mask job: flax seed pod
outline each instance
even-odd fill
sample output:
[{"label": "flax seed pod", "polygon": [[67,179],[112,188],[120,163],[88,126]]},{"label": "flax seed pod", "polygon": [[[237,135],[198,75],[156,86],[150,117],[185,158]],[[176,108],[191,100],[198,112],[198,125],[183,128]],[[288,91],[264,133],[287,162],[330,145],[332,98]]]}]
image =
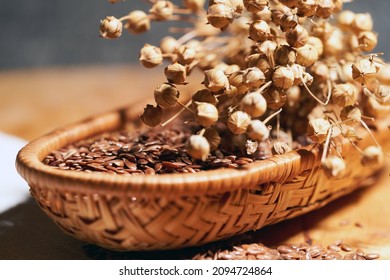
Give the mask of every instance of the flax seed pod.
[{"label": "flax seed pod", "polygon": [[251,121],[251,120],[250,116],[246,113],[241,111],[236,111],[229,116],[227,122],[228,129],[234,134],[242,134],[246,132],[247,128]]},{"label": "flax seed pod", "polygon": [[256,67],[250,67],[252,68],[247,68],[247,69],[243,71],[243,79],[244,85],[251,89],[252,88],[258,88],[265,83],[265,77],[264,73],[258,68]]},{"label": "flax seed pod", "polygon": [[163,54],[174,54],[178,46],[177,40],[174,38],[170,36],[165,36],[160,42],[160,48]]},{"label": "flax seed pod", "polygon": [[347,31],[351,31],[352,29],[352,25],[354,24],[355,18],[355,13],[349,10],[344,10],[346,11],[342,11],[337,18],[337,21],[338,25],[342,30]]},{"label": "flax seed pod", "polygon": [[325,19],[329,18],[334,12],[336,7],[333,1],[334,0],[318,0],[318,6],[316,12],[316,16]]},{"label": "flax seed pod", "polygon": [[271,35],[270,27],[269,26],[267,22],[263,20],[256,20],[252,22],[251,23],[249,27],[249,35],[250,39],[251,39],[258,42],[263,42],[269,39]]},{"label": "flax seed pod", "polygon": [[322,118],[318,118],[316,119],[310,120],[309,123],[307,130],[307,137],[313,141],[315,143],[320,143],[320,144],[325,142],[331,126],[330,122]]},{"label": "flax seed pod", "polygon": [[224,62],[218,62],[214,67],[214,69],[222,70],[227,76],[231,74],[230,72],[229,74],[227,73],[226,72],[228,68],[230,66]]},{"label": "flax seed pod", "polygon": [[380,83],[386,85],[390,85],[390,64],[384,64],[378,72],[376,76]]},{"label": "flax seed pod", "polygon": [[282,46],[278,46],[275,50],[275,59],[277,63],[278,64],[282,66],[291,65],[295,63],[296,59],[296,51],[291,47],[287,45],[280,45]]},{"label": "flax seed pod", "polygon": [[198,62],[197,66],[202,70],[206,70],[215,69],[215,67],[219,62],[217,54],[213,53],[198,53],[197,58],[196,58]]},{"label": "flax seed pod", "polygon": [[272,79],[274,86],[275,86],[282,89],[286,89],[290,87],[294,84],[295,76],[294,78],[294,73],[289,69],[286,67],[282,66],[278,68],[277,68],[273,74]]},{"label": "flax seed pod", "polygon": [[362,138],[357,135],[356,131],[353,127],[349,126],[348,125],[342,133],[343,137],[344,137],[349,140],[353,142],[356,142],[362,140]]},{"label": "flax seed pod", "polygon": [[213,105],[216,105],[218,101],[216,97],[212,93],[210,90],[206,89],[203,89],[198,91],[192,96],[192,100],[195,102],[202,102],[209,103]]},{"label": "flax seed pod", "polygon": [[380,104],[390,106],[390,86],[386,85],[381,85],[375,90],[374,94],[375,98]]},{"label": "flax seed pod", "polygon": [[305,67],[308,67],[312,65],[316,62],[318,61],[318,53],[315,47],[311,45],[307,44],[307,45],[297,49],[297,63]]},{"label": "flax seed pod", "polygon": [[199,40],[195,39],[192,39],[190,40],[184,45],[188,48],[192,49],[196,52],[198,52],[202,49],[201,42]]},{"label": "flax seed pod", "polygon": [[364,166],[370,166],[379,165],[383,163],[384,159],[384,157],[382,149],[379,147],[373,146],[369,146],[363,150],[361,161],[361,164]]},{"label": "flax seed pod", "polygon": [[287,7],[283,5],[279,4],[271,10],[271,16],[272,22],[273,22],[278,26],[280,26],[282,21],[282,18],[288,13],[289,15],[292,14],[290,9]]},{"label": "flax seed pod", "polygon": [[330,178],[342,177],[345,173],[346,169],[346,165],[344,160],[337,156],[329,156],[320,164],[322,164],[322,168],[325,174]]},{"label": "flax seed pod", "polygon": [[315,0],[299,0],[298,2],[298,6],[297,15],[301,17],[305,16],[306,17],[313,17],[316,13],[318,6],[318,2]]},{"label": "flax seed pod", "polygon": [[378,71],[378,69],[374,63],[368,59],[361,59],[357,64],[353,64],[352,67],[352,78],[357,82],[358,82],[363,85],[367,85],[369,84],[376,79],[376,75]]},{"label": "flax seed pod", "polygon": [[341,53],[342,55],[344,48],[345,50],[344,36],[340,29],[334,29],[329,35],[329,37],[325,40],[324,45],[324,54],[328,56],[334,56],[338,57]]},{"label": "flax seed pod", "polygon": [[324,42],[327,40],[332,33],[334,31],[335,27],[327,21],[323,21],[311,27],[311,34],[309,35],[314,36],[320,38]]},{"label": "flax seed pod", "polygon": [[355,106],[345,106],[340,113],[340,119],[347,124],[351,124],[352,125],[356,123],[360,123],[362,119],[362,114],[359,108]]},{"label": "flax seed pod", "polygon": [[289,145],[288,143],[281,141],[276,141],[272,146],[272,153],[278,155],[282,155],[286,153],[291,151],[292,149]]},{"label": "flax seed pod", "polygon": [[367,31],[359,33],[358,38],[358,42],[361,50],[365,52],[370,52],[374,50],[377,45],[378,41],[378,37],[377,34],[371,31]]},{"label": "flax seed pod", "polygon": [[371,15],[368,13],[357,13],[359,14],[355,14],[354,20],[351,26],[353,31],[357,34],[363,31],[372,31],[373,27],[373,21]]},{"label": "flax seed pod", "polygon": [[269,1],[267,0],[243,0],[244,7],[250,12],[255,13],[262,11],[268,4]]},{"label": "flax seed pod", "polygon": [[317,37],[313,36],[309,36],[306,44],[308,44],[314,46],[316,49],[319,57],[322,56],[323,52],[323,44],[321,40]]},{"label": "flax seed pod", "polygon": [[248,54],[246,50],[239,50],[238,53],[231,53],[227,54],[226,59],[230,64],[235,64],[239,66],[241,68],[239,69],[244,69],[246,67],[247,61],[246,63],[246,58]]},{"label": "flax seed pod", "polygon": [[164,83],[156,88],[154,92],[154,97],[157,104],[162,107],[171,107],[177,104],[178,99],[180,95],[180,94],[177,88],[173,85],[166,83]]},{"label": "flax seed pod", "polygon": [[195,49],[191,47],[186,45],[183,45],[178,48],[177,47],[176,53],[178,58],[178,62],[183,65],[187,65],[191,63],[195,60],[196,56],[196,51]]},{"label": "flax seed pod", "polygon": [[329,68],[325,63],[321,61],[317,61],[313,66],[311,66],[310,70],[315,80],[319,83],[323,83],[330,79],[330,72]]},{"label": "flax seed pod", "polygon": [[250,140],[247,139],[245,145],[246,150],[245,148],[247,154],[250,155],[254,154],[258,149],[259,147],[259,142]]},{"label": "flax seed pod", "polygon": [[240,103],[242,111],[246,112],[248,114],[253,118],[256,118],[262,116],[266,112],[267,108],[267,102],[264,97],[260,93],[256,92],[251,92],[247,94],[246,94]]},{"label": "flax seed pod", "polygon": [[243,0],[229,0],[230,4],[235,12],[238,13],[242,13],[242,11],[244,8]]},{"label": "flax seed pod", "polygon": [[188,153],[192,158],[200,160],[205,161],[210,152],[210,145],[206,138],[204,136],[198,135],[192,135],[186,145],[187,151]]},{"label": "flax seed pod", "polygon": [[293,72],[294,76],[294,86],[297,86],[302,85],[302,76],[306,74],[305,69],[304,67],[299,64],[296,63],[296,64],[291,65],[290,70]]},{"label": "flax seed pod", "polygon": [[197,122],[204,127],[209,127],[215,124],[218,119],[218,112],[217,108],[213,105],[209,103],[201,102],[199,102],[195,104],[195,109],[196,107],[195,113]]},{"label": "flax seed pod", "polygon": [[344,78],[346,82],[352,82],[355,80],[352,77],[352,67],[353,63],[351,62],[347,62],[341,65],[341,72],[344,77],[342,78]]},{"label": "flax seed pod", "polygon": [[300,100],[301,96],[301,90],[299,86],[292,86],[292,87],[286,90],[287,102],[288,106],[293,108],[296,107]]},{"label": "flax seed pod", "polygon": [[160,48],[147,44],[146,43],[142,49],[141,49],[140,53],[140,57],[139,59],[143,66],[147,68],[152,68],[162,64],[163,60],[162,52],[161,52]]},{"label": "flax seed pod", "polygon": [[302,78],[299,84],[295,84],[296,80],[294,82],[295,85],[299,85],[302,86],[304,82],[307,86],[313,85],[312,84],[314,80],[314,78],[310,73],[306,72],[303,72],[302,77]]},{"label": "flax seed pod", "polygon": [[127,17],[127,21],[125,27],[129,32],[134,34],[138,34],[146,32],[150,30],[150,20],[148,16],[144,11],[139,10],[135,10],[131,12],[130,12],[128,16]]},{"label": "flax seed pod", "polygon": [[290,30],[294,28],[298,25],[299,21],[299,17],[295,14],[291,12],[292,11],[288,9],[283,15],[280,20],[280,24],[282,31],[286,31]]},{"label": "flax seed pod", "polygon": [[107,16],[106,18],[100,21],[100,25],[99,28],[100,32],[100,36],[107,39],[115,39],[120,37],[122,33],[122,31],[123,25],[121,21],[116,18],[112,16]]},{"label": "flax seed pod", "polygon": [[269,130],[265,124],[262,121],[258,120],[251,120],[249,124],[246,132],[249,138],[250,138],[257,141],[263,141],[269,138]]},{"label": "flax seed pod", "polygon": [[368,116],[376,118],[382,118],[387,117],[390,113],[390,103],[387,104],[381,103],[377,99],[373,97],[369,97],[365,103],[364,106],[364,111]]},{"label": "flax seed pod", "polygon": [[185,84],[186,76],[186,68],[182,65],[176,62],[175,63],[167,66],[164,70],[165,75],[169,83],[177,84],[177,85],[181,84]]},{"label": "flax seed pod", "polygon": [[209,5],[209,7],[207,13],[207,19],[209,23],[213,26],[217,28],[224,28],[226,27],[233,21],[234,17],[234,11],[229,2],[229,4],[216,3],[216,4]]},{"label": "flax seed pod", "polygon": [[206,129],[204,135],[203,135],[207,140],[210,146],[210,150],[213,151],[217,150],[221,142],[221,138],[216,129],[212,127]]},{"label": "flax seed pod", "polygon": [[356,87],[352,84],[350,83],[347,83],[343,84],[339,84],[337,85],[333,88],[331,98],[332,102],[342,108],[346,107],[347,106],[351,106],[356,104],[358,96],[358,92]]},{"label": "flax seed pod", "polygon": [[361,52],[361,47],[363,47],[359,44],[357,35],[353,34],[354,33],[349,33],[346,38],[346,42],[349,48],[349,51],[353,53],[356,53]]},{"label": "flax seed pod", "polygon": [[230,64],[230,66],[229,64],[225,70],[223,70],[226,75],[231,75],[233,73],[241,70],[240,66],[236,64]]},{"label": "flax seed pod", "polygon": [[222,70],[214,69],[209,69],[211,70],[204,71],[205,76],[204,81],[204,85],[212,92],[218,92],[229,87],[229,81],[227,77],[223,71]]},{"label": "flax seed pod", "polygon": [[266,79],[269,79],[271,74],[272,74],[272,69],[269,60],[267,56],[263,54],[254,54],[249,56],[248,57],[248,65],[246,65],[250,68],[252,67],[256,67],[259,69],[263,72]]},{"label": "flax seed pod", "polygon": [[278,110],[283,107],[287,100],[287,96],[286,92],[282,89],[274,87],[270,87],[267,91],[263,93],[263,97],[264,97],[267,103],[267,108],[273,110]]},{"label": "flax seed pod", "polygon": [[230,85],[235,87],[237,91],[237,94],[241,94],[246,93],[249,89],[244,83],[244,75],[243,71],[238,71],[236,72],[235,72],[230,75],[229,76],[229,83]]},{"label": "flax seed pod", "polygon": [[266,6],[263,10],[254,14],[254,19],[258,19],[265,20],[267,22],[271,22],[272,20],[272,14],[271,10],[269,6]]},{"label": "flax seed pod", "polygon": [[296,27],[286,32],[286,38],[287,42],[290,46],[295,48],[299,48],[305,45],[307,42],[309,35],[307,31],[302,25],[298,24]]},{"label": "flax seed pod", "polygon": [[278,45],[275,41],[267,40],[263,42],[262,42],[258,48],[260,54],[263,54],[269,57],[273,55],[275,50],[278,46]]},{"label": "flax seed pod", "polygon": [[154,20],[159,21],[163,21],[167,20],[173,15],[174,5],[172,2],[168,1],[161,0],[156,2],[155,2],[150,10],[151,15],[152,15]]},{"label": "flax seed pod", "polygon": [[232,23],[229,27],[229,30],[231,30],[231,32],[237,35],[240,34],[241,35],[247,36],[249,28],[249,22],[253,21],[252,20],[252,19],[245,15],[241,15],[240,17],[234,19]]},{"label": "flax seed pod", "polygon": [[155,106],[149,105],[147,105],[142,115],[141,114],[141,119],[143,122],[145,124],[151,127],[154,127],[160,124],[162,119],[163,111],[161,107],[159,106],[153,107]]}]

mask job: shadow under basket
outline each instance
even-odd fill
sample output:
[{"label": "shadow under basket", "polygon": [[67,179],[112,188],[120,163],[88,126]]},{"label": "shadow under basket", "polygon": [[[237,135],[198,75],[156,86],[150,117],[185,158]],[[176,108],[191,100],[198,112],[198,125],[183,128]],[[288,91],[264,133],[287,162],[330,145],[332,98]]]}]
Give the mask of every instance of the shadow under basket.
[{"label": "shadow under basket", "polygon": [[[92,173],[55,169],[42,163],[43,159],[51,152],[75,142],[104,132],[122,129],[130,124],[136,127],[138,110],[137,106],[100,115],[78,123],[54,131],[26,145],[18,154],[16,163],[18,171],[29,184],[32,195],[46,214],[66,233],[78,239],[114,250],[145,250],[168,249],[196,246],[223,239],[298,216],[319,208],[339,197],[347,194],[358,188],[364,180],[374,175],[382,166],[362,166],[360,162],[361,154],[349,143],[342,144],[342,152],[347,165],[347,171],[342,178],[327,178],[320,166],[321,152],[319,146],[311,146],[282,155],[249,164],[245,169],[219,169],[196,173],[131,176],[114,175],[96,172]],[[384,151],[389,151],[390,142],[385,138],[389,136],[389,119],[377,121],[373,130]],[[362,148],[372,144],[370,137],[363,131],[358,132],[364,139],[356,144]]]}]

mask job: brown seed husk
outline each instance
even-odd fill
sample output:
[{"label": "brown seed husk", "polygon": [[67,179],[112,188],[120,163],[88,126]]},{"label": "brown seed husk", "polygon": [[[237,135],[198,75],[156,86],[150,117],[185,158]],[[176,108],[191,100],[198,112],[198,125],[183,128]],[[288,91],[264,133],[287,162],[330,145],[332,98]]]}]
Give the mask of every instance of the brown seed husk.
[{"label": "brown seed husk", "polygon": [[241,109],[245,112],[249,114],[252,118],[256,118],[262,116],[266,112],[267,108],[267,102],[263,95],[257,92],[251,92],[247,94],[246,94],[242,100],[241,103]]},{"label": "brown seed husk", "polygon": [[154,97],[157,104],[162,107],[171,107],[177,104],[178,99],[180,95],[180,94],[176,87],[170,84],[164,83],[155,89],[154,93]]},{"label": "brown seed husk", "polygon": [[100,21],[100,27],[99,25],[100,32],[100,36],[107,39],[116,39],[120,37],[122,33],[122,28],[123,26],[121,21],[120,21],[116,18],[112,16],[107,16],[106,18]]},{"label": "brown seed husk", "polygon": [[151,105],[147,105],[145,109],[144,108],[144,112],[141,116],[141,120],[147,125],[151,127],[154,127],[160,124],[162,119],[163,111],[161,107],[159,106],[157,106],[155,107]]},{"label": "brown seed husk", "polygon": [[190,156],[195,159],[199,159],[200,160],[205,161],[210,152],[210,146],[207,140],[204,136],[198,135],[192,135],[189,139],[189,140],[186,146],[187,147],[187,151]]},{"label": "brown seed husk", "polygon": [[241,134],[245,133],[251,121],[251,120],[250,116],[246,113],[241,111],[236,111],[230,115],[227,121],[227,125],[230,131],[234,134]]},{"label": "brown seed husk", "polygon": [[127,23],[126,21],[125,27],[130,33],[137,34],[149,31],[150,29],[150,20],[145,12],[140,10],[135,10],[131,12],[130,12],[128,16]]},{"label": "brown seed husk", "polygon": [[344,160],[339,157],[335,156],[329,156],[321,163],[324,172],[328,177],[333,178],[340,177],[345,173],[346,167]]},{"label": "brown seed husk", "polygon": [[331,98],[332,102],[342,108],[349,106],[355,105],[356,101],[357,103],[358,93],[357,89],[353,84],[349,83],[344,83],[346,84],[339,84],[334,87],[332,91],[332,96]]},{"label": "brown seed husk", "polygon": [[204,127],[209,127],[215,124],[219,117],[217,108],[213,105],[209,103],[203,102],[198,102],[195,104],[196,112],[196,119],[198,123]]},{"label": "brown seed husk", "polygon": [[291,87],[292,85],[293,87],[294,81],[295,79],[294,74],[291,70],[286,67],[284,67],[282,66],[275,70],[274,74],[273,72],[272,80],[275,86],[282,89],[286,89]]},{"label": "brown seed husk", "polygon": [[327,137],[329,130],[331,126],[330,122],[324,119],[320,118],[318,119],[314,119],[310,121],[307,130],[307,137],[311,139],[314,143],[324,143]]}]

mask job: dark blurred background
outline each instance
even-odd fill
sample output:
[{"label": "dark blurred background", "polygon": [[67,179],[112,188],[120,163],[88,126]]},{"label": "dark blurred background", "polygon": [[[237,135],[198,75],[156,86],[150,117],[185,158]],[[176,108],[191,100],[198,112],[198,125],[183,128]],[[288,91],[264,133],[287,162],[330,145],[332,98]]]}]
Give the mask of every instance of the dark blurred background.
[{"label": "dark blurred background", "polygon": [[[129,0],[115,4],[111,4],[106,0],[35,0],[31,1],[25,0],[0,0],[0,71],[10,69],[43,67],[43,66],[107,64],[125,64],[136,63],[139,49],[146,42],[156,44],[163,36],[168,27],[168,24],[152,24],[152,31],[142,35],[131,35],[126,32],[119,40],[105,40],[98,37],[98,21],[108,15],[122,16],[134,9],[148,9],[147,1],[137,0]],[[358,12],[369,11],[373,16],[375,27],[375,31],[379,33],[379,44],[377,50],[385,53],[386,60],[390,60],[390,54],[387,50],[390,45],[389,27],[390,23],[390,0],[355,0],[345,5],[348,9]]]}]

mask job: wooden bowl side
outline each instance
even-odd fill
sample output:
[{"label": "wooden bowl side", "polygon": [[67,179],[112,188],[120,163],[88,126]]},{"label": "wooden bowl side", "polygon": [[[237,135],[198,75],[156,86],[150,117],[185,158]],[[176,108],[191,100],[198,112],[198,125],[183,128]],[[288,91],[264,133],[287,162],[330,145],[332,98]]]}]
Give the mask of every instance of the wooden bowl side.
[{"label": "wooden bowl side", "polygon": [[[17,169],[30,185],[31,193],[45,213],[65,232],[78,239],[116,250],[138,250],[169,249],[201,245],[209,242],[224,239],[251,230],[257,230],[267,225],[298,216],[323,206],[333,200],[352,191],[361,186],[362,182],[377,172],[382,166],[368,168],[360,165],[360,154],[350,145],[344,142],[343,151],[348,169],[342,178],[327,178],[319,166],[320,149],[313,146],[252,164],[243,170],[222,169],[200,173],[194,175],[184,174],[128,177],[103,174],[91,174],[57,170],[44,165],[41,161],[50,152],[73,142],[104,131],[118,129],[134,116],[133,110],[121,110],[103,115],[54,132],[34,141],[21,150],[17,158]],[[375,135],[388,151],[388,120],[379,123]],[[366,133],[363,140],[357,144],[363,147],[372,143]]]}]

